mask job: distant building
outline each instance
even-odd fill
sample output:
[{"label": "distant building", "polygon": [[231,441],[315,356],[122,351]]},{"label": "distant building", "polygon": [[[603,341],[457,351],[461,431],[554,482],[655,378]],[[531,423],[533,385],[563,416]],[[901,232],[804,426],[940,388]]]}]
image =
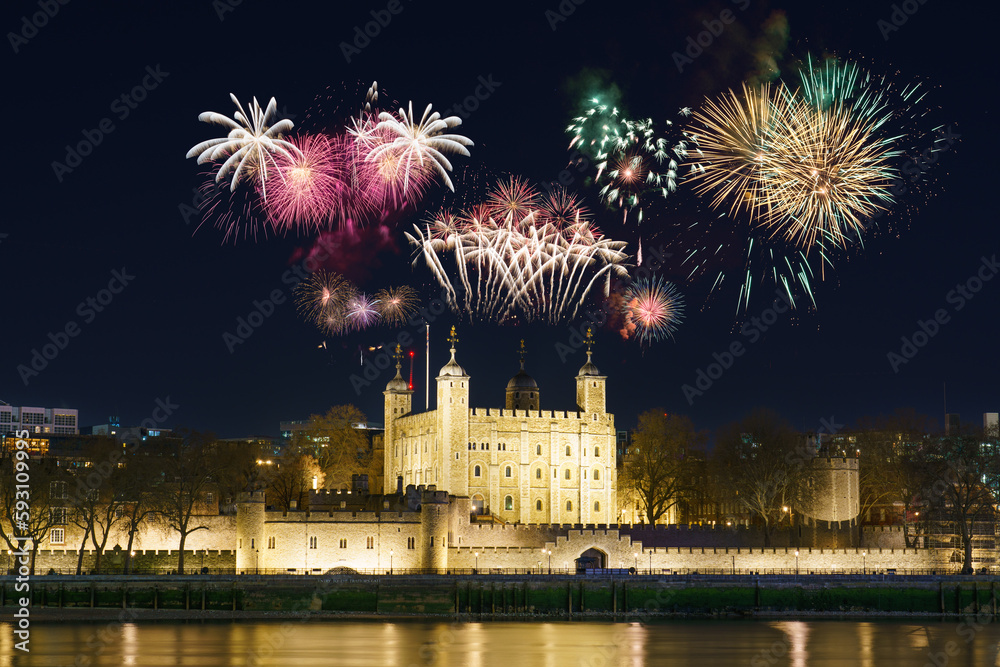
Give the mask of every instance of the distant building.
[{"label": "distant building", "polygon": [[954,435],[960,435],[960,419],[958,413],[949,413],[945,415],[945,436]]},{"label": "distant building", "polygon": [[998,435],[998,428],[1000,428],[1000,413],[993,412],[989,413],[984,413],[983,418],[983,425],[984,433],[988,435],[992,434],[994,437]]},{"label": "distant building", "polygon": [[2,404],[0,408],[0,435],[9,434],[24,430],[33,436],[43,434],[74,435],[79,433],[79,425],[78,410],[61,408],[19,407]]},{"label": "distant building", "polygon": [[172,433],[171,429],[163,428],[148,428],[140,426],[128,427],[122,427],[116,423],[110,423],[93,426],[89,428],[89,435],[111,437],[120,443],[127,444],[138,444],[146,441],[150,438],[166,437]]}]

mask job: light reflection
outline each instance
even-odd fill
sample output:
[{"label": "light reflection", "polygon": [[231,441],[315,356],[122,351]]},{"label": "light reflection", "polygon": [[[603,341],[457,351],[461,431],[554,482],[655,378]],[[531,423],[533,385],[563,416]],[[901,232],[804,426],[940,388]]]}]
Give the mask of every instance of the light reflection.
[{"label": "light reflection", "polygon": [[140,651],[139,638],[139,627],[134,623],[123,623],[121,630],[122,652],[122,665],[138,665],[138,659]]},{"label": "light reflection", "polygon": [[874,633],[875,629],[872,623],[863,622],[858,624],[858,643],[860,654],[859,658],[861,667],[874,667],[875,664],[873,654]]},{"label": "light reflection", "polygon": [[789,648],[788,653],[788,657],[793,667],[807,667],[808,649],[807,647],[810,628],[808,622],[798,621],[776,622],[772,626],[786,634],[785,641]]}]

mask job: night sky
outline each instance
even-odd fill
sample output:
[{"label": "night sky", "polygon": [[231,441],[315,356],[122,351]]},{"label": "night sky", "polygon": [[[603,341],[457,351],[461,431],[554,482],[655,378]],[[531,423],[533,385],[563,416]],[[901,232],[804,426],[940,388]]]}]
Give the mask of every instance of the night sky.
[{"label": "night sky", "polygon": [[[329,340],[297,315],[284,274],[310,238],[271,237],[224,243],[219,231],[183,214],[203,176],[186,150],[220,131],[196,119],[206,109],[231,115],[230,91],[243,101],[273,97],[298,127],[316,123],[317,97],[337,96],[349,113],[374,79],[396,100],[446,109],[473,94],[482,76],[499,84],[460,127],[475,143],[471,158],[455,157],[457,187],[481,175],[521,174],[536,182],[555,180],[568,161],[566,126],[579,107],[583,82],[600,69],[617,84],[630,115],[661,120],[741,82],[752,69],[762,25],[780,9],[786,13],[790,35],[779,64],[814,52],[858,58],[863,65],[931,86],[929,123],[947,124],[962,138],[927,171],[929,197],[911,199],[817,289],[818,311],[783,315],[754,342],[742,332],[733,288],[706,301],[706,284],[682,285],[689,307],[675,338],[643,348],[604,327],[598,331],[593,361],[608,378],[608,407],[622,426],[633,426],[640,411],[657,406],[689,415],[699,428],[714,428],[761,404],[772,407],[804,431],[909,406],[942,421],[945,382],[948,410],[978,424],[982,412],[999,410],[995,323],[1000,280],[991,280],[959,311],[947,295],[1000,250],[992,197],[996,195],[994,76],[997,10],[930,0],[906,4],[913,14],[891,32],[893,3],[564,2],[561,20],[558,3],[424,3],[399,0],[402,10],[348,63],[340,46],[388,3],[124,3],[67,2],[37,31],[23,24],[44,2],[5,2],[3,18],[9,145],[0,231],[0,279],[5,297],[0,398],[14,405],[79,408],[83,425],[102,423],[115,414],[128,426],[150,417],[160,400],[176,406],[163,426],[207,429],[226,437],[277,434],[278,425],[349,401],[380,422],[386,370],[358,393],[350,375],[361,375],[359,349],[396,340],[397,332],[382,328]],[[431,376],[447,361],[447,329],[459,323],[459,360],[472,377],[472,405],[502,407],[505,383],[517,369],[517,340],[526,338],[529,372],[540,382],[543,409],[573,409],[575,372],[586,360],[581,349],[561,360],[559,344],[572,345],[569,326],[500,327],[459,321],[448,312],[432,323]],[[427,301],[440,292],[425,266],[412,267],[402,230],[441,204],[444,188],[437,184],[418,210],[401,218],[390,249],[350,256],[368,291],[405,282],[419,288]],[[287,300],[231,354],[222,337],[275,289]],[[672,57],[726,8],[737,18],[681,73]],[[896,373],[886,358],[941,308],[950,320]],[[736,340],[746,351],[690,405],[682,391]],[[636,234],[579,179],[570,187],[586,198],[606,234],[634,242]],[[76,334],[26,385],[18,369],[68,326]],[[643,222],[644,249],[683,215],[664,205]],[[87,133],[101,142],[69,172],[55,166]],[[415,405],[423,408],[423,327],[416,328]],[[128,281],[98,313],[85,304],[109,286],[117,271]],[[145,99],[129,108],[119,98],[146,81]],[[746,318],[762,315],[771,298],[752,300]],[[326,120],[338,119],[331,103]]]}]

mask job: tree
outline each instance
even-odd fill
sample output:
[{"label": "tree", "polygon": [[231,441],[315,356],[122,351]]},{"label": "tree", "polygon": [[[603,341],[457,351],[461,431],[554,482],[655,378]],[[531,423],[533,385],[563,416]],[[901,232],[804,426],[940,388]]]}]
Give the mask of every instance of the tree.
[{"label": "tree", "polygon": [[169,528],[179,534],[178,574],[184,574],[184,550],[187,537],[198,530],[208,530],[207,526],[200,524],[196,519],[196,510],[200,500],[213,482],[214,478],[222,464],[217,455],[214,435],[188,430],[178,430],[168,447],[171,451],[171,459],[167,468],[164,481],[158,488],[157,518]]},{"label": "tree", "polygon": [[367,474],[373,483],[383,462],[375,460],[374,452],[365,430],[355,427],[367,421],[365,415],[353,405],[333,406],[325,415],[313,415],[306,430],[298,434],[292,444],[313,454],[325,476],[325,488],[351,489],[352,475]]},{"label": "tree", "polygon": [[136,537],[142,528],[153,523],[159,512],[158,502],[164,498],[159,489],[164,480],[164,469],[170,467],[162,456],[156,456],[146,452],[140,453],[133,452],[127,457],[116,486],[116,493],[122,503],[124,526],[128,536],[125,558],[124,574],[131,573],[132,553]]},{"label": "tree", "polygon": [[271,480],[270,489],[268,497],[273,505],[285,511],[290,510],[293,500],[298,507],[302,507],[304,497],[313,486],[313,481],[315,477],[317,487],[323,487],[324,474],[317,461],[310,450],[291,445],[277,462],[277,467]]},{"label": "tree", "polygon": [[974,523],[979,522],[992,522],[996,516],[996,495],[990,484],[990,480],[1000,477],[1000,452],[995,441],[985,441],[981,435],[948,435],[937,442],[925,465],[934,480],[926,486],[921,496],[933,517],[940,521],[952,521],[957,524],[962,554],[962,574],[972,574]]},{"label": "tree", "polygon": [[[255,442],[219,442],[215,448],[223,464],[218,471],[216,481],[222,502],[222,513],[231,514],[236,512],[236,499],[241,492],[249,493],[266,488],[270,481],[269,471],[273,466],[262,465],[261,461],[269,456],[261,445]],[[230,502],[224,501],[231,498]]]},{"label": "tree", "polygon": [[29,574],[34,575],[37,551],[54,526],[64,523],[61,506],[65,501],[66,476],[56,467],[51,459],[29,457],[23,449],[16,449],[16,438],[7,438],[5,447],[0,451],[0,533],[11,551],[20,551],[30,544]]},{"label": "tree", "polygon": [[78,554],[76,573],[81,574],[88,537],[92,542],[95,552],[94,570],[99,572],[103,552],[112,529],[120,520],[121,503],[115,492],[115,476],[119,469],[118,464],[122,458],[121,448],[114,439],[105,437],[80,439],[80,453],[86,465],[73,469],[74,487],[68,511],[70,521],[84,530]]},{"label": "tree", "polygon": [[796,500],[807,476],[808,467],[802,459],[801,438],[788,423],[771,410],[757,409],[741,421],[723,427],[718,434],[714,455],[716,473],[723,482],[728,482],[737,501],[763,528],[765,546],[770,546],[773,533],[785,514],[783,507],[789,507]]},{"label": "tree", "polygon": [[702,444],[702,437],[696,432],[690,419],[684,416],[667,414],[661,409],[654,409],[640,414],[637,428],[633,435],[631,448],[624,460],[623,474],[619,479],[619,484],[624,484],[635,498],[649,524],[654,524],[668,511],[681,502],[688,487],[689,479],[688,470],[691,450]]},{"label": "tree", "polygon": [[856,446],[859,458],[859,469],[860,515],[863,519],[879,506],[899,504],[902,508],[899,519],[902,523],[906,547],[916,547],[916,537],[911,529],[910,517],[914,507],[914,499],[919,490],[924,474],[921,464],[922,451],[934,426],[931,419],[910,409],[900,409],[889,415],[876,418],[864,417],[858,420],[856,431]]}]

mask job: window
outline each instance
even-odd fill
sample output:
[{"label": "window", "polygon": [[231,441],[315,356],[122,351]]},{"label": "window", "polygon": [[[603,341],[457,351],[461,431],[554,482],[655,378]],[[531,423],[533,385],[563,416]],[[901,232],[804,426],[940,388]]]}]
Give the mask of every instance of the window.
[{"label": "window", "polygon": [[505,477],[510,478],[512,477],[512,470],[510,466],[506,466],[505,471]]},{"label": "window", "polygon": [[568,500],[566,503],[566,510],[568,511],[572,511],[572,501]]},{"label": "window", "polygon": [[507,495],[504,500],[504,509],[510,511],[508,510],[513,510],[513,500],[511,495]]},{"label": "window", "polygon": [[536,500],[536,505],[535,503],[536,509],[536,510],[541,511],[542,509],[542,501],[540,500]]},{"label": "window", "polygon": [[54,499],[66,499],[66,482],[61,481],[50,482],[50,496]]},{"label": "window", "polygon": [[536,445],[536,455],[540,456],[542,453],[542,449],[540,444],[538,445]]},{"label": "window", "polygon": [[51,508],[51,515],[53,524],[58,525],[65,525],[67,522],[67,509],[61,507]]},{"label": "window", "polygon": [[519,398],[519,392],[515,392],[515,398]]},{"label": "window", "polygon": [[599,501],[595,501],[594,504],[594,511],[600,511],[600,503]]},{"label": "window", "polygon": [[477,447],[476,443],[472,443],[471,449],[475,451],[477,448]]},{"label": "window", "polygon": [[595,457],[599,457],[600,455],[600,448],[599,446],[595,446],[594,451],[594,455]]},{"label": "window", "polygon": [[478,477],[477,478],[481,476],[481,468],[479,465],[475,465],[473,473],[474,477]]},{"label": "window", "polygon": [[568,444],[565,449],[565,455],[567,456],[571,456],[571,448]]},{"label": "window", "polygon": [[214,500],[214,494],[211,492],[207,492],[206,495],[206,503],[210,505],[213,504]]},{"label": "window", "polygon": [[366,538],[366,549],[370,549],[368,550],[374,549],[374,536],[370,536]]},{"label": "window", "polygon": [[252,538],[250,548],[253,549],[255,548],[255,540],[256,539]]},{"label": "window", "polygon": [[556,479],[557,479],[557,470],[555,469],[553,469],[553,478]]},{"label": "window", "polygon": [[315,549],[317,548],[318,538],[315,536],[311,536],[309,539],[309,548],[311,549]]},{"label": "window", "polygon": [[275,548],[275,544],[276,538],[272,536],[268,538],[268,549],[273,549]]},{"label": "window", "polygon": [[407,540],[407,549],[412,550],[416,549],[415,548],[415,537],[408,537]]},{"label": "window", "polygon": [[541,468],[537,468],[536,471],[536,479],[541,479],[542,477],[542,470]]},{"label": "window", "polygon": [[341,549],[346,549],[347,547],[347,539],[345,538],[341,538],[339,543]]},{"label": "window", "polygon": [[569,480],[570,478],[571,480],[571,471],[568,469],[566,469],[565,472],[565,479]]},{"label": "window", "polygon": [[600,478],[600,470],[596,468],[593,472],[593,479],[595,480],[599,480]]},{"label": "window", "polygon": [[50,544],[65,544],[65,530],[61,528],[52,528],[50,535]]}]

